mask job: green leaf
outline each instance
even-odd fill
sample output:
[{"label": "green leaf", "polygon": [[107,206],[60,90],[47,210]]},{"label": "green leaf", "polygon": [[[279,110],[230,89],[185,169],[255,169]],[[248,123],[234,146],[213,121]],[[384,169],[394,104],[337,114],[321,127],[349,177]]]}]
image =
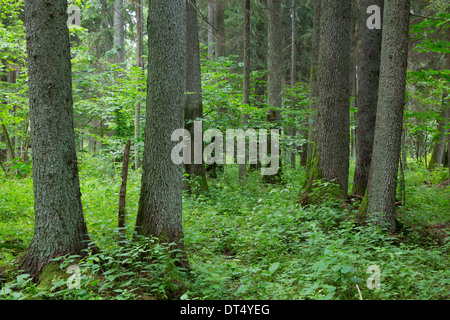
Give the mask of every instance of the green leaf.
[{"label": "green leaf", "polygon": [[281,263],[276,262],[276,263],[271,264],[269,268],[269,273],[272,274],[279,268],[280,264]]},{"label": "green leaf", "polygon": [[345,273],[352,272],[356,270],[357,269],[351,266],[344,265],[341,269],[341,273]]}]

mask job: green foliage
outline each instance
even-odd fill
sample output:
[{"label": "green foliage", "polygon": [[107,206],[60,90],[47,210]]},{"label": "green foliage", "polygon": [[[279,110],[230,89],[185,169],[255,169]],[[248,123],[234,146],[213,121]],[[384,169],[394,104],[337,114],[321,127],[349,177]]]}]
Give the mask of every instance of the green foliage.
[{"label": "green foliage", "polygon": [[[298,190],[304,179],[304,170],[294,171],[286,167],[283,185],[262,185],[259,172],[250,172],[246,186],[237,181],[237,167],[230,165],[210,186],[209,191],[195,195],[185,194],[183,198],[183,220],[186,250],[192,271],[187,275],[175,265],[177,258],[169,247],[159,245],[155,240],[135,238],[132,242],[134,218],[139,194],[139,172],[130,171],[127,198],[127,239],[119,247],[116,223],[120,169],[100,157],[83,157],[80,167],[84,211],[91,239],[100,249],[98,253],[89,252],[86,257],[70,256],[58,260],[60,269],[65,277],[53,281],[50,287],[46,289],[9,270],[14,260],[29,244],[32,234],[32,219],[31,179],[3,180],[0,189],[2,195],[1,212],[8,212],[9,220],[0,219],[1,239],[6,239],[5,245],[0,247],[0,299],[295,299],[360,299],[358,287],[364,299],[449,299],[449,262],[450,242],[441,234],[441,243],[430,233],[422,232],[430,229],[428,222],[448,226],[449,192],[445,185],[439,186],[448,176],[442,171],[429,172],[421,167],[412,167],[406,174],[407,205],[399,212],[404,228],[397,238],[387,237],[379,229],[359,224],[351,210],[344,210],[333,198],[319,206],[302,207],[297,204]],[[370,265],[377,265],[381,271],[381,289],[369,289],[366,284],[371,274],[366,271]],[[80,269],[80,288],[68,289],[66,268],[76,264]],[[22,206],[27,209],[22,212],[18,211]]]}]

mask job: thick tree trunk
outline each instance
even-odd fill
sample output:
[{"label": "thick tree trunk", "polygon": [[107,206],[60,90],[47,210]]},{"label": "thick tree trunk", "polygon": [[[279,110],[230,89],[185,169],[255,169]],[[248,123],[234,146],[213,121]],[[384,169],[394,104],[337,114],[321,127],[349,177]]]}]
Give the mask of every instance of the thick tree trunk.
[{"label": "thick tree trunk", "polygon": [[409,33],[410,0],[385,0],[381,58],[381,65],[374,145],[367,191],[361,210],[365,219],[387,229],[391,233],[396,232],[395,211],[395,202],[398,168],[400,157],[403,116],[405,101],[405,92],[407,65]]},{"label": "thick tree trunk", "polygon": [[375,5],[379,6],[382,12],[384,5],[384,0],[364,0],[362,6],[361,33],[360,63],[358,70],[358,96],[357,100],[358,109],[357,114],[356,149],[356,164],[355,168],[352,193],[360,196],[364,196],[367,186],[373,149],[378,92],[381,53],[382,29],[369,29],[366,25],[367,18],[366,9],[371,5]]},{"label": "thick tree trunk", "polygon": [[[186,93],[184,111],[185,129],[190,132],[191,140],[191,156],[192,160],[190,164],[185,164],[185,169],[188,176],[188,187],[191,192],[198,190],[205,191],[208,189],[205,167],[202,156],[201,163],[195,163],[193,156],[194,155],[195,145],[193,142],[194,137],[203,136],[203,132],[194,132],[194,122],[203,118],[203,105],[202,98],[201,75],[200,59],[197,14],[196,0],[186,0],[186,68],[185,89]],[[201,151],[203,151],[203,142]]]},{"label": "thick tree trunk", "polygon": [[[267,119],[273,129],[281,129],[281,122],[282,92],[283,71],[282,66],[282,41],[281,4],[281,0],[268,0],[267,4],[268,16],[268,57],[267,61],[268,69],[268,103],[271,109],[268,111]],[[267,182],[272,183],[280,181],[281,175],[281,162],[280,160],[278,174],[264,176],[264,181]],[[268,149],[270,150],[271,139],[268,137]],[[281,151],[279,155],[281,160]]]},{"label": "thick tree trunk", "polygon": [[[185,83],[186,45],[186,0],[150,0],[148,23],[149,46],[147,92],[147,104],[144,153],[142,183],[138,212],[136,222],[136,230],[138,235],[156,237],[163,243],[176,243],[178,249],[184,253],[183,233],[182,226],[182,166],[174,164],[171,158],[171,152],[177,143],[171,141],[172,134],[175,130],[183,128],[183,119]],[[187,259],[184,254],[179,263],[183,266],[187,266]]]},{"label": "thick tree trunk", "polygon": [[30,114],[33,160],[33,176],[35,220],[34,236],[26,254],[22,260],[21,269],[36,279],[42,269],[51,259],[68,254],[83,254],[82,250],[88,247],[87,229],[83,216],[76,155],[73,116],[73,108],[69,33],[66,25],[67,17],[67,0],[34,0],[25,2],[25,21],[26,25],[30,103]]},{"label": "thick tree trunk", "polygon": [[321,0],[321,15],[319,69],[317,74],[318,88],[317,112],[315,140],[316,142],[312,157],[311,163],[308,167],[308,180],[305,191],[309,192],[315,180],[320,179],[334,182],[340,186],[340,190],[334,195],[346,200],[348,191],[349,155],[349,76],[350,50],[350,35],[351,1],[347,0],[338,2],[333,0]]}]

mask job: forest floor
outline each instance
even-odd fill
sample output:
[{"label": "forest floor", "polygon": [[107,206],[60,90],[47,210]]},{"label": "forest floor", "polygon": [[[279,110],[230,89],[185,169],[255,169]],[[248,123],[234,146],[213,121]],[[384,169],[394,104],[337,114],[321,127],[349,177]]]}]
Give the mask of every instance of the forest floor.
[{"label": "forest floor", "polygon": [[[356,219],[357,202],[345,208],[335,200],[327,198],[321,206],[301,207],[297,202],[304,177],[304,169],[293,170],[285,169],[283,185],[263,185],[259,172],[250,173],[246,184],[237,180],[237,167],[229,166],[217,179],[209,180],[209,191],[195,196],[187,194],[183,195],[183,222],[185,246],[192,271],[188,274],[177,268],[167,248],[145,241],[117,246],[117,212],[120,184],[120,164],[84,156],[81,160],[80,173],[84,214],[91,238],[101,250],[82,259],[76,255],[59,261],[62,272],[70,265],[78,264],[80,273],[80,286],[70,288],[63,276],[54,278],[50,288],[35,284],[25,275],[18,274],[14,268],[14,262],[26,249],[32,238],[34,218],[32,182],[31,178],[13,179],[0,178],[0,299],[210,299],[277,299],[372,299],[376,300],[421,299],[450,299],[449,255],[450,251],[450,193],[447,169],[430,172],[412,161],[405,173],[405,197],[398,207],[398,219],[400,230],[394,237],[384,235],[380,230],[359,224]],[[127,192],[127,231],[131,238],[140,191],[140,171],[130,171]]]}]

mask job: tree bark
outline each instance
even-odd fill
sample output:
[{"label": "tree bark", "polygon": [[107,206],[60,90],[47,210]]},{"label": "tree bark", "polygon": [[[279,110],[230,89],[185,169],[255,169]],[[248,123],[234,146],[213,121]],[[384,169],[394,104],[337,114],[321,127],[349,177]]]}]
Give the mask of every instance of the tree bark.
[{"label": "tree bark", "polygon": [[396,229],[395,212],[395,202],[398,168],[400,157],[403,116],[403,111],[405,103],[405,93],[408,51],[409,33],[410,0],[385,0],[381,57],[380,83],[379,88],[373,153],[367,191],[361,210],[366,220],[381,226],[391,233],[395,233]]},{"label": "tree bark", "polygon": [[[268,67],[268,105],[270,106],[270,110],[268,111],[267,120],[271,125],[271,129],[281,129],[281,122],[282,92],[283,71],[282,66],[282,43],[281,0],[267,0],[268,8],[268,57],[267,61]],[[274,175],[267,175],[263,177],[265,182],[272,183],[280,181],[281,177],[281,161],[280,162],[278,173]],[[268,149],[270,149],[271,139],[268,137]],[[281,159],[281,151],[279,155]]]},{"label": "tree bark", "polygon": [[339,185],[340,189],[335,196],[346,200],[348,191],[349,155],[349,84],[351,1],[347,0],[338,2],[333,0],[321,0],[320,52],[318,62],[317,84],[318,86],[317,113],[315,139],[316,143],[313,151],[311,163],[308,167],[308,180],[305,191],[310,191],[314,182],[319,179],[331,181]]},{"label": "tree bark", "polygon": [[35,221],[34,236],[28,249],[21,262],[21,269],[36,279],[44,266],[49,263],[51,259],[69,254],[83,254],[83,250],[87,248],[89,240],[82,210],[74,132],[69,32],[66,25],[67,17],[67,0],[34,0],[25,2],[25,16],[27,44],[30,106],[30,115],[33,161],[33,176]]},{"label": "tree bark", "polygon": [[208,55],[212,60],[214,56],[214,46],[215,48],[214,41],[215,43],[214,34],[214,24],[215,26],[214,17],[214,10],[215,12],[214,0],[208,0],[208,11],[207,20],[208,24],[207,28],[208,32],[208,47],[207,49]]},{"label": "tree bark", "polygon": [[[438,120],[437,119],[438,125],[438,129],[437,127],[438,134],[433,144],[433,148],[432,153],[430,160],[428,164],[428,170],[432,170],[436,167],[441,167],[443,160],[445,150],[446,138],[445,132],[446,120],[446,116],[447,112],[445,104],[440,112]],[[445,94],[444,97],[445,99]]]},{"label": "tree bark", "polygon": [[172,149],[176,146],[176,142],[171,141],[172,134],[175,130],[183,128],[183,118],[185,83],[186,47],[186,0],[150,0],[149,6],[148,29],[148,44],[149,48],[148,63],[147,98],[144,157],[143,164],[142,184],[136,223],[136,229],[137,235],[149,237],[158,237],[161,243],[171,244],[175,243],[177,248],[183,253],[179,261],[180,265],[188,267],[186,255],[184,249],[182,222],[182,166],[174,164],[171,158]]},{"label": "tree bark", "polygon": [[120,242],[126,239],[125,225],[126,217],[126,197],[127,183],[129,162],[130,154],[131,140],[128,140],[125,146],[123,155],[122,168],[121,174],[122,182],[120,189],[119,197],[118,214],[119,241]]},{"label": "tree bark", "polygon": [[321,0],[316,0],[313,4],[313,33],[312,56],[312,61],[310,81],[310,99],[311,101],[309,111],[309,128],[308,137],[307,160],[307,173],[311,164],[313,151],[315,142],[315,135],[317,116],[316,114],[317,110],[318,86],[317,74],[319,69],[319,60],[320,49],[321,7]]},{"label": "tree bark", "polygon": [[[292,0],[291,3],[291,77],[290,82],[292,89],[297,83],[297,63],[296,59],[297,55],[296,38],[296,0]],[[290,148],[293,149],[288,152],[288,158],[291,168],[296,169],[296,158],[297,148]],[[297,130],[296,126],[293,124],[287,128],[286,132],[289,136],[294,137],[296,136]],[[304,145],[302,148],[302,158],[308,152]],[[291,107],[293,111],[294,110],[296,103],[294,96]]]},{"label": "tree bark", "polygon": [[124,59],[124,31],[123,8],[123,0],[115,0],[114,9],[114,48],[118,50],[115,56],[115,64],[119,64],[123,63]]},{"label": "tree bark", "polygon": [[[190,132],[191,140],[191,156],[193,160],[195,145],[193,142],[194,137],[199,135],[203,137],[203,132],[195,132],[194,127],[194,121],[200,121],[203,117],[202,89],[199,44],[198,28],[196,0],[186,0],[186,66],[185,89],[186,92],[184,109],[185,129]],[[192,160],[190,164],[185,164],[185,169],[188,176],[188,188],[191,192],[202,191],[206,191],[208,187],[204,162],[203,163],[203,156],[200,164]],[[203,141],[202,143],[202,155],[203,153]]]},{"label": "tree bark", "polygon": [[371,5],[375,5],[379,6],[382,12],[384,5],[384,0],[364,0],[362,5],[361,34],[360,62],[358,70],[358,77],[357,118],[356,141],[356,162],[354,176],[352,193],[363,197],[366,191],[372,156],[374,137],[377,103],[381,53],[382,29],[369,29],[366,25],[367,18],[366,9]]},{"label": "tree bark", "polygon": [[214,19],[214,23],[216,30],[216,35],[215,39],[216,47],[215,53],[216,61],[220,57],[225,56],[225,48],[226,44],[225,39],[225,3],[221,0],[216,0],[215,2],[214,15],[215,13]]},{"label": "tree bark", "polygon": [[[250,20],[251,16],[251,5],[250,0],[245,0],[244,3],[244,57],[243,80],[243,105],[250,105],[250,56],[251,34],[250,36],[251,28],[251,24]],[[243,181],[247,176],[247,162],[244,164],[240,164],[238,178]],[[249,115],[244,113],[242,123],[244,126],[248,125]]]},{"label": "tree bark", "polygon": [[[143,49],[142,42],[142,26],[143,28],[142,19],[142,0],[136,0],[136,14],[137,24],[136,28],[137,36],[136,34],[137,39],[136,52],[136,61],[137,67],[143,69],[144,65],[142,49]],[[140,152],[139,148],[140,124],[140,113],[141,107],[140,102],[137,102],[135,106],[135,122],[134,120],[135,128],[134,136],[135,140],[135,155],[134,160],[135,164],[135,170],[139,169],[140,165]]]}]

